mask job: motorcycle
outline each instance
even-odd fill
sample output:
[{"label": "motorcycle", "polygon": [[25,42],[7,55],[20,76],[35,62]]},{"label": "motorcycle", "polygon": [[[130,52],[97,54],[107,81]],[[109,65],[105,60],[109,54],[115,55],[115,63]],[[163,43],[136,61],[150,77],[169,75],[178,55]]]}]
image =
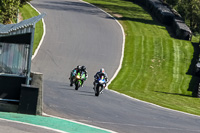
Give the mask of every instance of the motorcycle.
[{"label": "motorcycle", "polygon": [[106,86],[106,81],[104,76],[102,76],[96,80],[94,84],[94,86],[95,96],[99,96],[99,95],[103,90]]},{"label": "motorcycle", "polygon": [[82,86],[83,82],[84,79],[85,81],[86,76],[84,72],[80,73],[79,71],[75,77],[74,81],[75,85],[75,90],[79,90],[77,89]]},{"label": "motorcycle", "polygon": [[75,82],[76,70],[73,70],[71,73],[69,80],[70,80],[70,86],[74,86],[73,85]]}]

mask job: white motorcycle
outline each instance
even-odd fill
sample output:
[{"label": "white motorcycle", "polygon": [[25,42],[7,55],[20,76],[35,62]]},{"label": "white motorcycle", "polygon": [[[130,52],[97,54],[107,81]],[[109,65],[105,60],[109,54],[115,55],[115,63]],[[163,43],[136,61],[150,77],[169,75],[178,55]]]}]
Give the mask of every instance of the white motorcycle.
[{"label": "white motorcycle", "polygon": [[99,96],[99,94],[103,92],[103,88],[104,90],[106,86],[106,81],[104,76],[101,76],[101,77],[95,80],[94,86],[95,96]]}]

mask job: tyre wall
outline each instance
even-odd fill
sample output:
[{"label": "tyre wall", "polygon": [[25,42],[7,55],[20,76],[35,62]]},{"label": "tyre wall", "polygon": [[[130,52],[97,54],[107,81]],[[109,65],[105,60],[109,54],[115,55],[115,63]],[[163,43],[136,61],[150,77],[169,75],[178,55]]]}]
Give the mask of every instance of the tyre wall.
[{"label": "tyre wall", "polygon": [[131,0],[134,2],[141,4],[147,8],[152,15],[158,19],[161,23],[169,26],[174,30],[175,36],[179,39],[187,40],[191,40],[192,38],[192,33],[188,26],[186,25],[184,21],[180,16],[179,14],[178,14],[173,10],[166,4],[164,3],[160,0]]}]

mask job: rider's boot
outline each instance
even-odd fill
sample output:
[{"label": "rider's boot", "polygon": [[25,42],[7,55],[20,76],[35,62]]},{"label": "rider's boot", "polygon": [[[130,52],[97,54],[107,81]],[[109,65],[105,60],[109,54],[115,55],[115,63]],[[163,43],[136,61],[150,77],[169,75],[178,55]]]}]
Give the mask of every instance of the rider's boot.
[{"label": "rider's boot", "polygon": [[101,89],[100,94],[102,94],[104,89]]},{"label": "rider's boot", "polygon": [[69,80],[70,78],[70,86],[73,86],[73,81],[71,80],[73,80],[70,76]]},{"label": "rider's boot", "polygon": [[71,82],[70,84],[71,88],[73,85]]},{"label": "rider's boot", "polygon": [[83,87],[84,80],[82,80],[82,84],[81,87]]}]

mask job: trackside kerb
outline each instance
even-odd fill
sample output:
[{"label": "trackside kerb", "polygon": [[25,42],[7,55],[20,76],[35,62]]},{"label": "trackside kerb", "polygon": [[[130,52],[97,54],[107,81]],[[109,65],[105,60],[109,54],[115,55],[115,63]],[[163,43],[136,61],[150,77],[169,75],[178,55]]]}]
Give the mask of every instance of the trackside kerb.
[{"label": "trackside kerb", "polygon": [[15,121],[22,122],[30,124],[42,126],[63,131],[70,133],[89,133],[110,133],[110,132],[100,129],[95,128],[73,122],[72,122],[65,120],[57,118],[47,117],[42,116],[26,115],[22,114],[10,113],[0,112],[0,118]]}]

